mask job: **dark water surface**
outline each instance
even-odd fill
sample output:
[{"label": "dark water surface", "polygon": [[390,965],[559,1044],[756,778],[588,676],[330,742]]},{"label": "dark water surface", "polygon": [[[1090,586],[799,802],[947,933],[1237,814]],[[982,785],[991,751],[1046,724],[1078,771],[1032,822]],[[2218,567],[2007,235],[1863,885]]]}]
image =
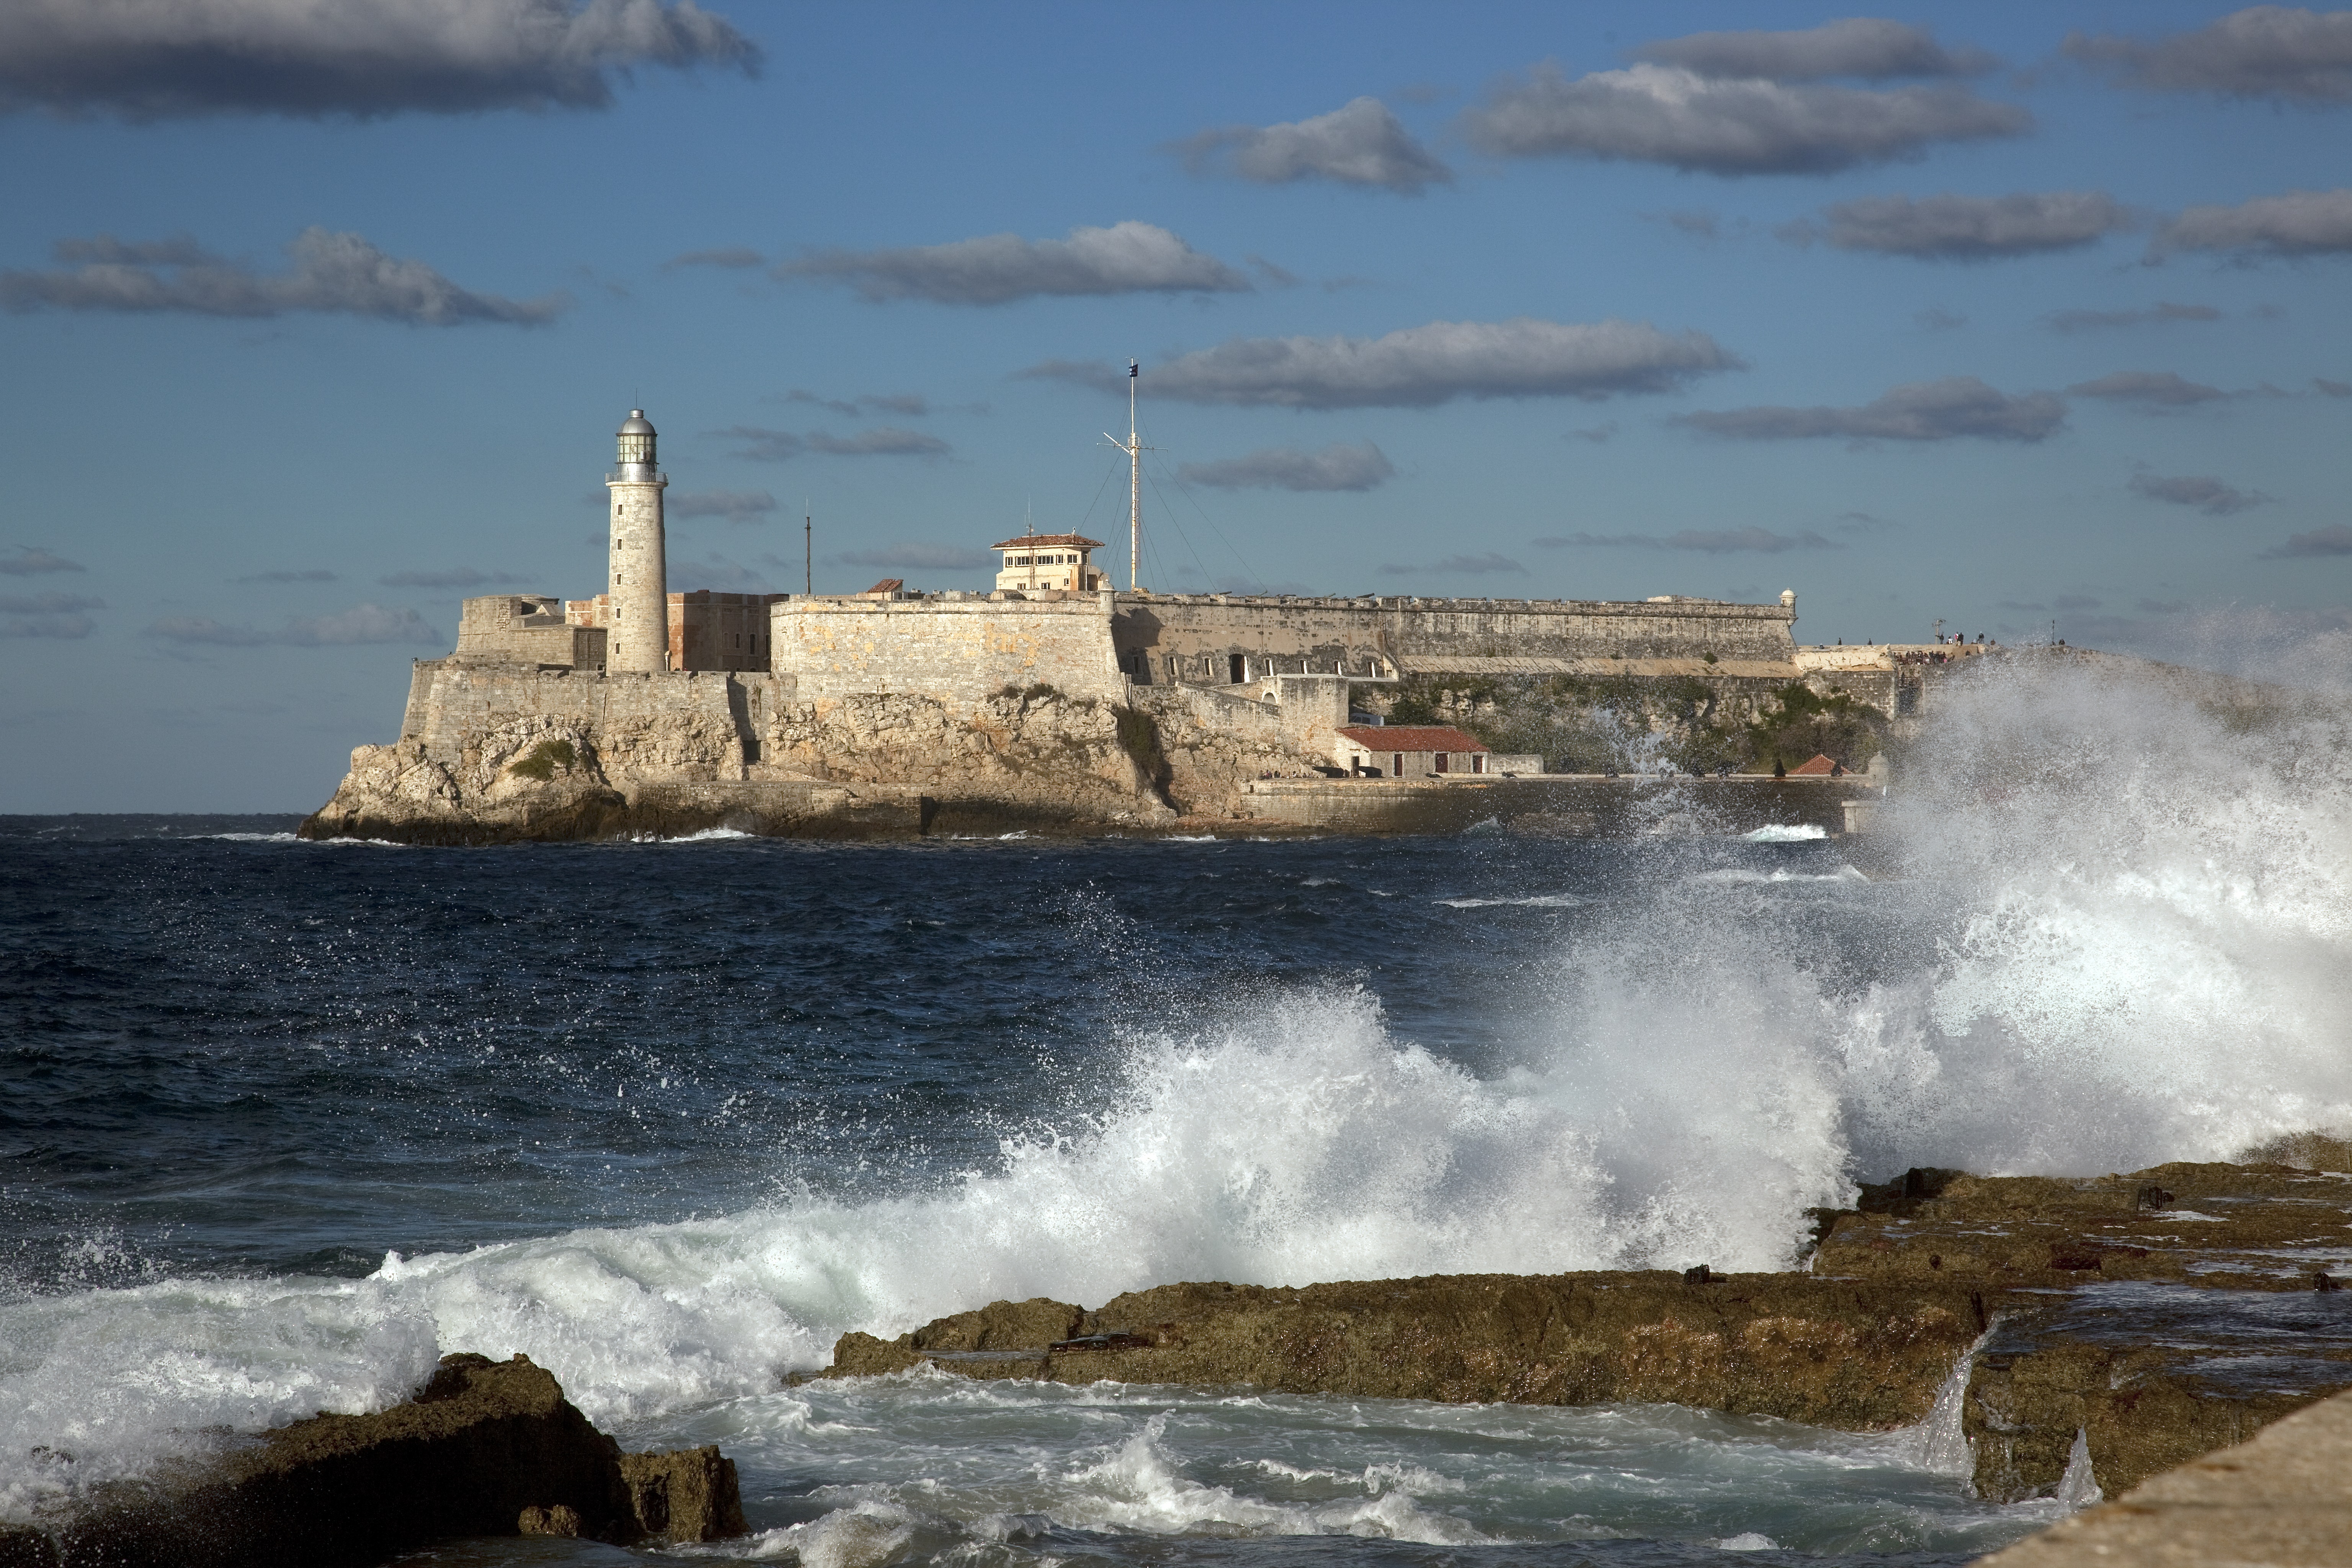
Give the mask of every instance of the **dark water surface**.
[{"label": "dark water surface", "polygon": [[[1286,1281],[1486,1268],[1770,1264],[1790,1254],[1803,1209],[1897,1151],[1823,1049],[1840,1017],[1928,966],[1958,928],[1943,900],[1863,880],[1824,840],[1030,841],[830,846],[740,838],[467,851],[293,841],[288,818],[0,818],[0,1514],[34,1509],[60,1484],[23,1461],[32,1444],[70,1438],[93,1478],[226,1429],[395,1399],[442,1351],[528,1352],[630,1444],[719,1441],[742,1462],[758,1557],[842,1567],[888,1563],[1580,1563],[1640,1568],[1717,1561],[1956,1563],[2051,1516],[1979,1504],[1917,1445],[1658,1408],[1563,1412],[905,1380],[783,1389],[845,1327],[888,1332],[1001,1295],[1081,1300],[1181,1278]],[[520,1542],[445,1550],[436,1561],[604,1561],[646,1554]]]}]

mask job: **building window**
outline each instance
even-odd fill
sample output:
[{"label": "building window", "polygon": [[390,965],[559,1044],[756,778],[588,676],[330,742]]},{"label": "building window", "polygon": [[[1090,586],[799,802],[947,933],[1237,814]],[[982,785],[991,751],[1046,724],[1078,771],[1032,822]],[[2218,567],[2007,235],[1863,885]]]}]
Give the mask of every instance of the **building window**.
[{"label": "building window", "polygon": [[1448,771],[1449,753],[1442,752],[1433,753],[1433,771],[1443,774]]}]

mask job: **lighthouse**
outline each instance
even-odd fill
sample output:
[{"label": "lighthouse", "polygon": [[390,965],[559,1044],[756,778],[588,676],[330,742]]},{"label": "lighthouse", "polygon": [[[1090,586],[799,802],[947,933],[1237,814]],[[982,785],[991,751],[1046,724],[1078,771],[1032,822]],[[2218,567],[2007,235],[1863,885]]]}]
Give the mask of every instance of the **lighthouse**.
[{"label": "lighthouse", "polygon": [[610,618],[605,668],[612,671],[663,671],[670,668],[663,498],[667,480],[657,469],[656,432],[641,409],[633,409],[617,434],[617,469],[606,481],[612,499],[609,565]]}]

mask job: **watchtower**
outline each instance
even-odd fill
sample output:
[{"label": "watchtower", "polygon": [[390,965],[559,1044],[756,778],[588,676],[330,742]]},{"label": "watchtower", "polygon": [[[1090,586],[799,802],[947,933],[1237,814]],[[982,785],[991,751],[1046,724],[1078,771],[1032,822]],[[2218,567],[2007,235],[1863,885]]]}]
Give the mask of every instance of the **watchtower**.
[{"label": "watchtower", "polygon": [[617,434],[617,469],[605,480],[612,496],[609,567],[610,618],[605,668],[611,671],[661,671],[670,668],[663,494],[668,480],[658,469],[656,430],[640,409],[633,409]]}]

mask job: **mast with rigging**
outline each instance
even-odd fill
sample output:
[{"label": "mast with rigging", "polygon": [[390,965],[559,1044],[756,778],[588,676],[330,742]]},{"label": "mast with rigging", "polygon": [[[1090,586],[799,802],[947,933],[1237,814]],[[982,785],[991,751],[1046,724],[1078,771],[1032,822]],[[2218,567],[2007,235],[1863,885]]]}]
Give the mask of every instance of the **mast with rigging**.
[{"label": "mast with rigging", "polygon": [[1129,437],[1123,442],[1106,433],[1105,439],[1126,453],[1130,458],[1130,542],[1129,592],[1139,591],[1140,511],[1140,453],[1147,448],[1140,444],[1137,426],[1137,387],[1139,375],[1139,361],[1130,358],[1129,370],[1130,413]]}]

